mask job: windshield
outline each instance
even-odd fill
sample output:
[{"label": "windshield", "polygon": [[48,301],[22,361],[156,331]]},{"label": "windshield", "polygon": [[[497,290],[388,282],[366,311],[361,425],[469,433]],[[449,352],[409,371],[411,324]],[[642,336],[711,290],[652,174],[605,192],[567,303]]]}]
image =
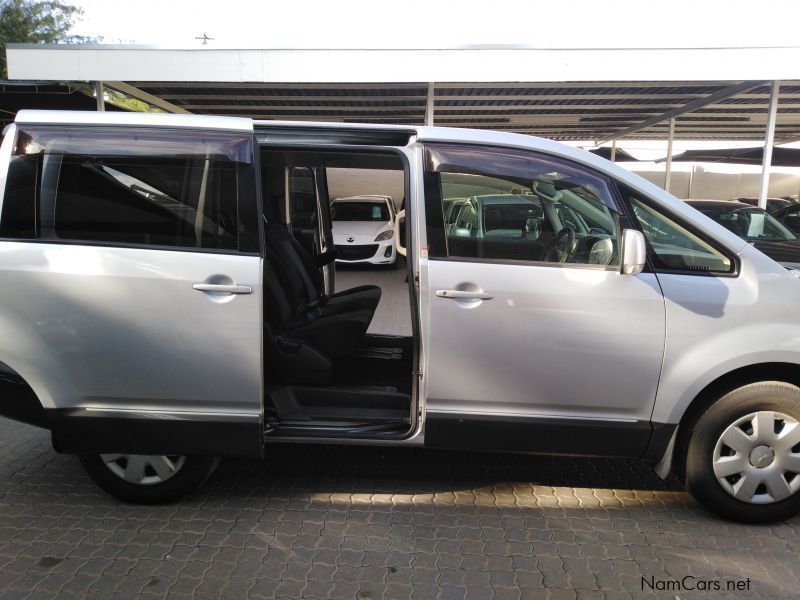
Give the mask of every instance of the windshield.
[{"label": "windshield", "polygon": [[332,204],[331,217],[333,221],[370,221],[381,222],[390,220],[388,208],[385,203],[367,202],[335,202]]},{"label": "windshield", "polygon": [[731,207],[717,206],[709,206],[709,207],[693,205],[699,210],[737,235],[748,241],[782,241],[798,239],[796,235],[764,210],[754,207],[743,207],[736,205]]}]

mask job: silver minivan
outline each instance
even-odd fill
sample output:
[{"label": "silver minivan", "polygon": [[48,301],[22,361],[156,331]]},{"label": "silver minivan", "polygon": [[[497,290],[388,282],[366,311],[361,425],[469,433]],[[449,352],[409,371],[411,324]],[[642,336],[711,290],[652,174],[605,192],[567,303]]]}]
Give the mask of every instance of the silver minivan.
[{"label": "silver minivan", "polygon": [[[644,459],[663,476],[675,472],[704,506],[726,518],[756,523],[786,519],[800,511],[800,286],[799,278],[723,227],[648,182],[588,152],[530,136],[432,127],[268,122],[205,116],[21,111],[4,133],[0,161],[0,414],[49,429],[56,451],[78,454],[91,477],[104,489],[128,502],[153,503],[175,500],[205,481],[220,457],[263,457],[275,442],[379,444]],[[394,170],[405,177],[404,209],[397,214],[396,252],[405,256],[412,336],[391,336],[366,333],[382,294],[377,285],[337,290],[327,168]]]}]

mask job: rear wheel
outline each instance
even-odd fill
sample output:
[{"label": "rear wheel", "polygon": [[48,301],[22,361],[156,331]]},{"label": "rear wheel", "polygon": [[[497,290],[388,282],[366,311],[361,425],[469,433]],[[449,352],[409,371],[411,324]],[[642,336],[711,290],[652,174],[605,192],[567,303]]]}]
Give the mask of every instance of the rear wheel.
[{"label": "rear wheel", "polygon": [[126,502],[142,504],[157,504],[170,502],[180,499],[201,485],[211,475],[219,460],[213,457],[161,455],[101,454],[80,456],[80,460],[90,477],[105,491]]},{"label": "rear wheel", "polygon": [[758,382],[741,387],[723,396],[701,415],[693,427],[686,457],[686,485],[691,494],[708,509],[730,520],[754,523],[767,523],[789,519],[800,512],[800,388],[784,382]]}]

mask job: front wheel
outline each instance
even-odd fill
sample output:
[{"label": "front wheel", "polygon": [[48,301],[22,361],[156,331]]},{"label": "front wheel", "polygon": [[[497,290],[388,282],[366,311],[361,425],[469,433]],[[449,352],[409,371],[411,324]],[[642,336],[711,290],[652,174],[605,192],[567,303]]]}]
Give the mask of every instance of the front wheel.
[{"label": "front wheel", "polygon": [[211,474],[217,466],[218,459],[213,457],[193,456],[109,454],[80,456],[81,463],[91,478],[106,492],[126,502],[141,504],[158,504],[171,502],[180,499],[201,485]]},{"label": "front wheel", "polygon": [[712,405],[696,422],[691,433],[686,456],[686,482],[689,492],[708,509],[730,520],[753,523],[769,523],[788,519],[800,513],[800,405],[800,388],[784,382],[771,381],[749,384],[729,392]]}]

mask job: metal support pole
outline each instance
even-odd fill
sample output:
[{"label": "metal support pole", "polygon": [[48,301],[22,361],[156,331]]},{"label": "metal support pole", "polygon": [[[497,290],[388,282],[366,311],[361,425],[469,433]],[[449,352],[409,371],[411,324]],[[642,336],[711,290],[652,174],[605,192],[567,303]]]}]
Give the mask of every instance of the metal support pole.
[{"label": "metal support pole", "polygon": [[95,81],[95,90],[97,111],[105,111],[104,86],[102,81]]},{"label": "metal support pole", "polygon": [[427,98],[425,118],[425,126],[434,126],[434,83],[429,81],[427,91]]},{"label": "metal support pole", "polygon": [[611,162],[615,162],[616,156],[616,140],[612,140],[612,143],[610,157]]},{"label": "metal support pole", "polygon": [[672,157],[675,128],[675,118],[673,117],[669,119],[669,126],[668,141],[666,163],[665,179],[664,190],[669,193],[672,168]]},{"label": "metal support pole", "polygon": [[780,81],[774,80],[771,85],[768,116],[762,166],[762,173],[758,199],[758,206],[763,209],[766,209],[769,186],[771,164],[778,104],[780,89]]}]

